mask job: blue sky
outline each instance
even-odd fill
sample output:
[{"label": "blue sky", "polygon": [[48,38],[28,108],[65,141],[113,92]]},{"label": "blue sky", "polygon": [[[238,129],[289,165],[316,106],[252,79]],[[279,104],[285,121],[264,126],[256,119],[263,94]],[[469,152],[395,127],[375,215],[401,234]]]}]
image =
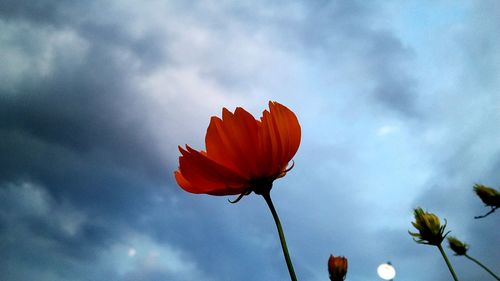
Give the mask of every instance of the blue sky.
[{"label": "blue sky", "polygon": [[[221,114],[221,108],[244,107],[258,117],[272,99],[294,110],[302,127],[302,139],[293,170],[274,184],[272,195],[282,220],[299,281],[328,280],[326,265],[329,254],[348,256],[350,281],[380,280],[375,273],[379,264],[391,260],[397,271],[396,280],[451,280],[437,249],[416,244],[407,233],[411,228],[412,209],[419,206],[447,219],[450,232],[471,245],[470,253],[499,273],[499,217],[496,213],[480,221],[472,218],[488,211],[471,191],[475,182],[500,188],[500,52],[500,40],[495,35],[500,24],[500,7],[496,1],[138,1],[18,1],[0,3],[0,170],[0,275],[3,280],[79,281],[88,280],[150,281],[169,280],[287,280],[288,275],[271,215],[261,197],[251,194],[235,205],[227,203],[228,198],[189,194],[177,187],[172,174],[178,165],[178,145],[189,144],[198,149],[204,148],[203,140],[210,116]],[[448,252],[462,280],[492,280],[480,268]]]}]

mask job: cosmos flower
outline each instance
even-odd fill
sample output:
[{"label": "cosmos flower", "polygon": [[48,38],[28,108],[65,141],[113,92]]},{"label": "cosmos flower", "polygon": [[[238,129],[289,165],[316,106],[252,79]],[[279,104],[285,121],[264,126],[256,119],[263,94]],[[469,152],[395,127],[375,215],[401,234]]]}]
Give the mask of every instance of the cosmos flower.
[{"label": "cosmos flower", "polygon": [[222,195],[240,195],[233,203],[252,192],[263,196],[273,216],[279,235],[284,257],[287,265],[291,280],[297,281],[292,262],[289,254],[283,229],[277,213],[271,200],[270,193],[274,180],[284,176],[294,166],[288,167],[289,163],[297,151],[301,141],[301,129],[295,114],[286,107],[276,102],[269,101],[269,110],[264,110],[260,120],[256,119],[249,113],[239,106],[233,113],[223,107],[221,118],[213,116],[210,121],[205,138],[206,151],[197,151],[186,144],[186,148],[179,147],[181,154],[179,158],[179,169],[174,172],[175,178],[180,187],[189,192],[199,194]]},{"label": "cosmos flower", "polygon": [[180,187],[191,193],[217,195],[247,195],[253,192],[260,194],[271,189],[273,181],[285,175],[289,170],[288,165],[297,151],[301,140],[301,129],[296,116],[290,109],[276,102],[269,102],[269,111],[265,109],[259,121],[241,107],[237,107],[234,113],[223,107],[222,118],[213,116],[208,127],[205,139],[206,151],[197,151],[186,144],[186,148],[179,147],[181,154],[179,158],[179,168],[175,173],[176,180]]},{"label": "cosmos flower", "polygon": [[408,231],[411,236],[413,237],[414,241],[420,244],[432,245],[438,248],[454,280],[458,281],[457,276],[442,246],[442,242],[449,232],[444,233],[446,226],[446,219],[444,225],[441,225],[439,218],[435,214],[424,211],[420,207],[414,209],[415,222],[412,222],[412,225],[419,231],[415,233]]},{"label": "cosmos flower", "polygon": [[478,195],[485,205],[492,207],[496,207],[496,208],[500,207],[500,192],[490,187],[485,186],[480,184],[476,184],[475,186],[474,184],[474,190],[477,195]]},{"label": "cosmos flower", "polygon": [[446,226],[446,220],[444,225],[441,225],[439,218],[435,214],[426,212],[421,209],[423,208],[415,208],[414,211],[415,222],[412,222],[412,224],[418,231],[418,233],[409,232],[416,242],[422,244],[426,244],[433,245],[437,246],[441,244],[447,234],[443,234]]},{"label": "cosmos flower", "polygon": [[500,208],[500,192],[490,187],[485,186],[480,184],[475,184],[473,188],[478,197],[480,198],[485,205],[490,207],[491,208],[489,212],[484,215],[474,217],[477,219],[480,218],[483,218],[489,215],[495,211],[496,209]]},{"label": "cosmos flower", "polygon": [[336,257],[332,255],[330,255],[328,262],[328,270],[330,278],[331,281],[341,281],[345,279],[347,272],[348,265],[348,261],[346,257],[340,256]]},{"label": "cosmos flower", "polygon": [[449,248],[453,250],[454,253],[455,251],[455,255],[461,256],[462,255],[466,255],[467,252],[470,246],[465,243],[452,236],[448,236],[447,239],[449,244]]}]

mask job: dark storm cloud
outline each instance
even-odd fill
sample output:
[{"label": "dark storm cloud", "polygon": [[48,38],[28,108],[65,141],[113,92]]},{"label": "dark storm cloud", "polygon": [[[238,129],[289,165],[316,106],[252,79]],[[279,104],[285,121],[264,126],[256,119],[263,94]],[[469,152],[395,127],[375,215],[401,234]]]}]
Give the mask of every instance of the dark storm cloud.
[{"label": "dark storm cloud", "polygon": [[[100,280],[110,273],[110,280],[118,280],[113,272],[104,268],[87,271],[103,251],[107,251],[112,244],[123,240],[128,228],[138,220],[137,214],[145,211],[155,192],[171,180],[166,169],[170,165],[159,152],[147,126],[148,103],[130,80],[136,73],[129,60],[115,56],[119,45],[142,63],[139,68],[149,68],[162,61],[155,38],[149,35],[134,40],[119,24],[102,26],[92,20],[83,23],[77,19],[67,19],[61,10],[77,14],[84,6],[68,6],[58,2],[41,2],[3,1],[0,9],[5,25],[22,27],[30,31],[24,39],[15,38],[9,42],[28,61],[42,57],[44,53],[43,44],[51,39],[30,37],[40,32],[52,35],[62,30],[69,30],[81,38],[86,45],[84,57],[80,60],[60,53],[51,58],[49,75],[31,74],[32,67],[13,87],[0,87],[0,154],[2,158],[0,169],[0,188],[3,193],[1,206],[2,252],[9,252],[7,259],[1,266],[2,277],[8,280],[42,280],[68,280],[76,275],[94,277]],[[42,201],[50,202],[43,214],[35,214],[41,210],[34,209],[32,214],[22,215],[23,194],[11,189],[21,189],[22,182],[38,185],[31,193],[43,192]],[[56,215],[68,211],[57,207],[65,204],[86,219],[69,235],[65,230],[65,224],[58,223]],[[75,221],[71,216],[66,220]]]},{"label": "dark storm cloud", "polygon": [[[34,101],[29,99],[22,102],[32,106],[8,106],[9,110],[1,111],[7,121],[11,118],[9,125],[2,126],[0,152],[6,159],[2,164],[1,182],[8,182],[25,180],[43,184],[49,195],[59,204],[65,201],[90,218],[77,229],[75,235],[68,235],[61,231],[61,226],[52,224],[52,213],[28,218],[23,221],[1,221],[6,230],[5,236],[36,240],[25,252],[17,250],[22,241],[14,241],[6,250],[14,256],[9,260],[19,267],[13,265],[8,269],[16,271],[11,280],[28,280],[32,277],[21,278],[16,277],[19,271],[35,271],[32,275],[37,276],[37,272],[49,271],[62,275],[61,280],[69,280],[79,271],[81,276],[105,278],[106,268],[89,270],[84,267],[93,265],[100,252],[108,250],[111,244],[123,240],[128,229],[138,225],[141,217],[136,214],[148,214],[152,198],[161,188],[163,197],[168,190],[166,186],[171,179],[161,156],[152,153],[153,145],[141,137],[144,133],[127,121],[117,121],[120,117],[116,112],[112,115],[114,99],[108,102],[91,96],[89,92],[78,92],[82,95],[89,94],[88,99],[76,96],[74,101],[65,100],[64,93],[59,96],[45,96],[45,100]],[[24,225],[23,236],[10,230]],[[46,241],[54,246],[46,247],[45,243],[39,244],[39,240]],[[45,264],[47,254],[53,257]],[[32,250],[41,251],[35,255],[31,254]],[[15,200],[14,195],[4,200]],[[29,264],[40,264],[44,269]],[[80,266],[74,266],[72,262],[79,262]],[[98,108],[107,103],[108,108]],[[66,267],[61,267],[61,263],[68,263]],[[25,257],[30,257],[25,266]],[[108,280],[119,280],[116,276]],[[130,110],[131,105],[124,105]]]},{"label": "dark storm cloud", "polygon": [[[76,31],[91,43],[82,64],[73,65],[66,62],[64,57],[55,57],[53,70],[49,77],[24,82],[14,89],[2,89],[2,99],[0,103],[0,128],[7,132],[16,132],[20,135],[24,135],[55,145],[59,145],[77,153],[86,154],[95,150],[109,151],[108,156],[122,165],[132,165],[136,170],[155,171],[160,176],[160,166],[164,164],[151,146],[148,131],[142,131],[146,109],[144,100],[128,79],[134,75],[133,70],[128,68],[126,60],[117,59],[114,53],[117,45],[127,46],[134,54],[149,55],[140,44],[155,46],[148,41],[138,44],[126,38],[123,34],[123,30],[102,28],[101,33],[91,31],[98,29],[85,25],[83,29]],[[37,42],[21,41],[20,49],[36,49],[36,46],[28,46]],[[151,60],[139,58],[146,65]],[[42,55],[34,52],[33,56]]]},{"label": "dark storm cloud", "polygon": [[[29,280],[34,278],[45,281],[47,276],[51,280],[63,280],[73,278],[75,274],[82,276],[85,267],[97,258],[98,250],[103,248],[109,241],[110,237],[104,227],[95,221],[80,222],[82,213],[66,205],[57,204],[43,187],[27,183],[20,182],[0,185],[0,202],[3,206],[0,210],[0,222],[7,227],[0,233],[1,241],[0,246],[5,254],[3,261],[0,265],[0,271],[4,280]],[[75,266],[74,260],[79,261],[81,266]]]},{"label": "dark storm cloud", "polygon": [[20,0],[21,1],[11,0],[7,0],[0,3],[0,14],[3,18],[8,19],[16,19],[23,18],[33,22],[42,23],[46,23],[51,22],[58,21],[61,15],[61,11],[64,6],[67,2],[58,0],[36,1],[36,2]]}]

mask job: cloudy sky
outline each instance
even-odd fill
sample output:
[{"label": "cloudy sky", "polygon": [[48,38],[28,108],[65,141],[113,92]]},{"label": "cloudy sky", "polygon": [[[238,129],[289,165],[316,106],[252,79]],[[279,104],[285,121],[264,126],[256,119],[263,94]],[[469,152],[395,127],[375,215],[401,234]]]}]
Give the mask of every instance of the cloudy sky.
[{"label": "cloudy sky", "polygon": [[[498,1],[144,1],[47,1],[5,0],[0,3],[0,274],[4,281],[95,281],[288,280],[288,275],[272,218],[261,196],[249,195],[237,204],[229,204],[226,197],[188,194],[177,186],[172,175],[178,164],[178,145],[189,144],[201,150],[210,116],[221,114],[221,108],[244,107],[258,117],[271,99],[290,107],[298,117],[302,127],[302,142],[295,159],[295,169],[274,184],[272,195],[287,234],[288,243],[299,281],[328,280],[326,265],[329,254],[348,256],[350,266],[347,281],[379,280],[375,270],[380,263],[391,261],[397,270],[396,280],[452,280],[436,248],[415,244],[406,231],[411,230],[412,209],[419,206],[447,219],[452,234],[472,245],[469,253],[500,273],[500,213],[478,221],[472,218],[488,211],[471,191],[474,182],[500,188],[500,37],[500,5]],[[492,280],[479,267],[447,251],[462,280]]]}]

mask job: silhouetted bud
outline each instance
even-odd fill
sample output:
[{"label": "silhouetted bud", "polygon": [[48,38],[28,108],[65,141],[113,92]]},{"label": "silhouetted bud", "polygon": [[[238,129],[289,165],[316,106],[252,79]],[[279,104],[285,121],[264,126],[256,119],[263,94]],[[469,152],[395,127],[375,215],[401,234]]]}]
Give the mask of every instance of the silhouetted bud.
[{"label": "silhouetted bud", "polygon": [[458,255],[461,256],[461,255],[465,255],[468,249],[469,249],[469,245],[466,244],[457,239],[457,238],[451,236],[447,238],[449,244],[449,248],[453,250],[457,256]]},{"label": "silhouetted bud", "polygon": [[417,243],[433,245],[437,246],[441,244],[445,237],[449,233],[443,234],[446,226],[446,219],[444,225],[441,225],[439,218],[435,214],[426,212],[419,208],[414,209],[415,222],[412,222],[412,224],[418,231],[418,233],[413,233],[409,231],[409,233]]},{"label": "silhouetted bud", "polygon": [[500,192],[492,188],[479,184],[475,184],[473,188],[475,192],[485,205],[492,207],[499,208],[500,206]]},{"label": "silhouetted bud", "polygon": [[336,256],[330,255],[328,262],[328,269],[331,281],[341,281],[345,279],[347,271],[348,266],[348,262],[346,258],[342,256],[334,257]]}]

